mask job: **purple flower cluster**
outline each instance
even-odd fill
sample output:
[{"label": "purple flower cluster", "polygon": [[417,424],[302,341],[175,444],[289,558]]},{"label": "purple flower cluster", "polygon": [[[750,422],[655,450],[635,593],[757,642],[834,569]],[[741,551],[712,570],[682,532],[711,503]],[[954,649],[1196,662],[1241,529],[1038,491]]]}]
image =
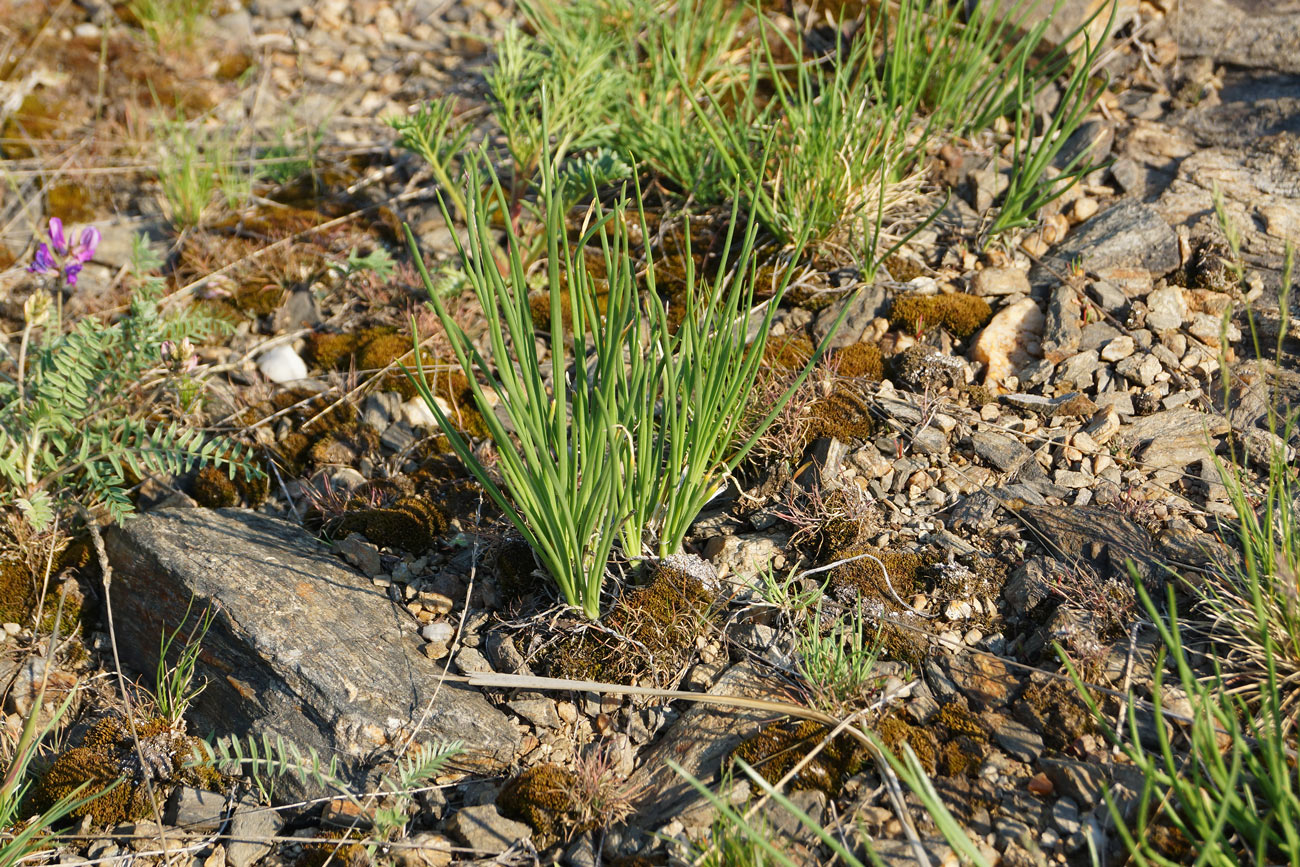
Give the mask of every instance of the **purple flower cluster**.
[{"label": "purple flower cluster", "polygon": [[61,274],[66,285],[74,286],[85,262],[92,258],[101,239],[101,232],[93,227],[83,228],[76,246],[70,245],[64,231],[63,222],[58,218],[50,218],[48,232],[50,243],[40,243],[29,271],[38,274]]}]

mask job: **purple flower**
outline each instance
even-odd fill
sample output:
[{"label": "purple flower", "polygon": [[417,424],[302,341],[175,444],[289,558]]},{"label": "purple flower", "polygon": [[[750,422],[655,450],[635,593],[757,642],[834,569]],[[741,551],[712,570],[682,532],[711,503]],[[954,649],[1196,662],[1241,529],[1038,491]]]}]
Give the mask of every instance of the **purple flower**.
[{"label": "purple flower", "polygon": [[81,264],[89,261],[93,256],[101,239],[101,232],[96,227],[87,227],[82,230],[77,246],[72,252],[72,258]]},{"label": "purple flower", "polygon": [[56,252],[61,256],[67,255],[68,251],[68,244],[64,232],[63,224],[60,218],[52,217],[49,221],[48,233]]},{"label": "purple flower", "polygon": [[51,273],[57,270],[57,266],[46,243],[40,244],[36,253],[32,264],[28,270],[33,273],[39,273],[44,274]]},{"label": "purple flower", "polygon": [[28,272],[47,275],[60,273],[66,286],[75,286],[79,274],[85,263],[92,259],[102,237],[100,231],[93,227],[84,227],[74,248],[69,245],[62,221],[57,216],[49,219],[48,229],[49,243],[40,243]]}]

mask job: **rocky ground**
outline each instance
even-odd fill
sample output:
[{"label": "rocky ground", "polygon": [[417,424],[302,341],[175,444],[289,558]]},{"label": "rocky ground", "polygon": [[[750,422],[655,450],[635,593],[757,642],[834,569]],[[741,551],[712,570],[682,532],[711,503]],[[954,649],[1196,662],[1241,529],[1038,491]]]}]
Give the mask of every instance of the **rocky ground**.
[{"label": "rocky ground", "polygon": [[[827,585],[827,605],[873,612],[884,648],[869,687],[873,727],[890,745],[914,748],[951,809],[993,864],[1088,863],[1091,848],[1121,863],[1103,790],[1128,803],[1138,787],[1065,677],[1054,647],[1065,647],[1113,718],[1126,691],[1136,694],[1145,737],[1162,724],[1149,710],[1157,635],[1139,611],[1125,562],[1154,590],[1175,570],[1192,582],[1231,553],[1223,521],[1234,516],[1215,458],[1259,472],[1277,446],[1267,410],[1296,394],[1295,340],[1284,335],[1283,248],[1300,238],[1300,8],[1240,0],[1126,6],[1107,61],[1115,84],[1064,150],[1104,163],[1015,244],[978,255],[972,240],[999,180],[974,150],[946,147],[933,166],[960,195],[853,303],[830,355],[727,495],[698,520],[687,547],[708,565],[665,564],[624,595],[601,626],[584,626],[554,604],[528,555],[459,466],[438,452],[430,412],[397,386],[385,340],[404,330],[423,293],[395,233],[409,221],[432,263],[452,261],[456,245],[415,159],[395,149],[386,118],[431,95],[459,94],[466,118],[483,117],[484,69],[514,10],[496,0],[260,0],[216,12],[194,53],[149,54],[128,36],[122,8],[92,1],[62,4],[46,29],[47,4],[5,1],[0,36],[31,46],[0,82],[7,187],[1,194],[0,303],[11,336],[33,279],[19,267],[46,215],[100,228],[105,240],[64,307],[68,316],[103,314],[121,303],[131,234],[154,237],[172,283],[239,318],[234,336],[199,349],[209,377],[208,420],[258,446],[276,465],[266,489],[235,485],[217,475],[148,481],[137,491],[142,514],[106,535],[116,642],[128,675],[154,671],[161,632],[185,621],[190,598],[219,610],[197,667],[208,683],[188,718],[192,735],[277,734],[339,760],[372,792],[410,742],[460,740],[465,750],[411,802],[408,829],[386,854],[408,863],[687,864],[714,814],[665,760],[716,786],[734,754],[782,776],[829,730],[764,709],[551,685],[546,677],[801,703],[796,615],[772,600],[773,574],[793,593]],[[372,828],[374,814],[290,779],[271,797],[229,780],[215,799],[200,780],[159,777],[163,822],[96,812],[59,845],[62,864],[170,857],[208,867],[366,859],[347,834]],[[95,169],[130,162],[152,87],[160,103],[193,104],[246,132],[313,141],[310,181],[289,177],[241,219],[175,236],[148,171]],[[119,705],[99,568],[93,559],[58,576],[90,611],[83,652],[49,653],[29,623],[6,623],[0,645],[6,731],[16,734],[44,677],[61,696],[80,686],[66,745]],[[913,796],[895,810],[879,768],[837,738],[795,776],[795,803],[856,846],[868,837],[887,864],[912,860],[914,835],[937,865],[957,861]],[[768,356],[775,375],[827,329],[844,301],[782,309]],[[761,810],[796,863],[825,863],[829,856],[785,814]],[[328,267],[382,244],[399,259],[390,279]],[[130,753],[125,736],[99,748]]]}]

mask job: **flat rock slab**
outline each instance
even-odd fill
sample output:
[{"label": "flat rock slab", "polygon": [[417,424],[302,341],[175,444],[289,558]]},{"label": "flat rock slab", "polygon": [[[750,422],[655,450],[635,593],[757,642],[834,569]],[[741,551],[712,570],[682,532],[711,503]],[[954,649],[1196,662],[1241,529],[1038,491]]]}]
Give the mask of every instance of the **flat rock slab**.
[{"label": "flat rock slab", "polygon": [[1087,272],[1095,273],[1104,279],[1124,279],[1134,272],[1144,272],[1153,277],[1160,277],[1181,265],[1177,234],[1152,206],[1140,202],[1128,201],[1113,206],[1084,223],[1078,230],[1050,251],[1044,265],[1035,266],[1030,272],[1030,281],[1036,283],[1069,273],[1073,264],[1078,261]]},{"label": "flat rock slab", "polygon": [[1300,54],[1295,49],[1300,43],[1300,3],[1295,0],[1198,0],[1190,3],[1180,3],[1172,22],[1180,53],[1184,57],[1210,57],[1220,63],[1300,73]]},{"label": "flat rock slab", "polygon": [[[698,703],[683,714],[641,759],[641,765],[629,780],[629,788],[642,793],[635,804],[638,825],[652,829],[675,817],[690,825],[684,815],[707,804],[688,782],[666,765],[669,758],[706,785],[716,783],[723,759],[744,739],[754,734],[762,723],[773,719],[770,711]],[[744,662],[725,671],[708,693],[751,698],[776,698],[772,680],[761,676]]]},{"label": "flat rock slab", "polygon": [[429,708],[416,741],[461,740],[467,750],[456,762],[466,769],[495,770],[511,760],[521,738],[516,728],[475,689],[439,681],[441,669],[421,653],[403,611],[397,610],[382,591],[336,557],[299,526],[242,509],[162,510],[136,517],[108,534],[107,549],[114,572],[112,599],[119,647],[126,661],[142,672],[155,670],[161,634],[183,624],[192,597],[187,628],[211,606],[217,615],[203,642],[196,675],[209,683],[191,710],[199,730],[234,736],[268,732],[349,762],[403,744]]}]

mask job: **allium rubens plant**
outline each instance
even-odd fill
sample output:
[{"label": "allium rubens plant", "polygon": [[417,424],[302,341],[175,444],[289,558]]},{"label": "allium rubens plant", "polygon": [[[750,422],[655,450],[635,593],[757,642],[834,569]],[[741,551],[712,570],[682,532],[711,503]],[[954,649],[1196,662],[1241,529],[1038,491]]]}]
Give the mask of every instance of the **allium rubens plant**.
[{"label": "allium rubens plant", "polygon": [[39,288],[24,302],[24,323],[18,355],[0,367],[0,503],[0,508],[18,508],[37,531],[49,525],[56,511],[75,505],[103,509],[111,519],[120,520],[134,509],[127,493],[132,481],[154,473],[180,474],[198,466],[211,465],[258,475],[259,471],[245,447],[222,438],[211,438],[182,421],[158,423],[144,419],[150,408],[142,381],[160,365],[168,340],[174,348],[190,333],[203,337],[213,326],[210,320],[187,312],[165,319],[158,314],[159,281],[140,280],[127,313],[110,325],[88,316],[65,333],[50,294]]},{"label": "allium rubens plant", "polygon": [[[780,279],[749,340],[755,285],[755,221],[751,218],[740,240],[735,237],[735,211],[726,248],[738,240],[739,255],[722,263],[715,281],[697,281],[688,251],[683,323],[670,332],[666,303],[657,295],[647,247],[643,294],[628,235],[629,203],[622,199],[606,212],[593,203],[578,241],[570,244],[554,168],[542,171],[547,290],[550,302],[549,357],[543,361],[532,324],[521,238],[509,227],[505,273],[496,266],[486,195],[477,192],[470,203],[469,246],[460,250],[464,269],[488,321],[488,359],[450,314],[428,275],[408,227],[408,240],[430,297],[497,447],[502,487],[480,461],[431,392],[418,354],[413,380],[458,455],[533,548],[567,601],[593,619],[600,615],[600,590],[615,542],[632,562],[652,552],[662,557],[679,551],[688,528],[708,501],[715,497],[822,353],[829,335],[798,379],[743,442],[738,440],[745,407],[757,376],[768,331],[786,284]],[[581,251],[598,247],[604,263],[600,298]],[[499,181],[490,188],[501,207],[507,202]],[[496,402],[512,428],[508,431],[493,408]],[[643,214],[639,214],[643,239],[650,237]],[[490,402],[480,379],[494,392]]]}]

